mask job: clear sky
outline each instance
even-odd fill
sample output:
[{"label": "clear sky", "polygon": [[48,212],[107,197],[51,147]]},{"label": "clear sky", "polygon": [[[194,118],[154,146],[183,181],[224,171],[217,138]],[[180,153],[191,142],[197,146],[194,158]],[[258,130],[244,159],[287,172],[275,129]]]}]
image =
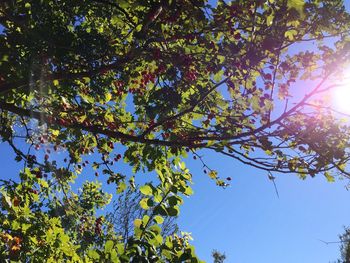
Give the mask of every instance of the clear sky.
[{"label": "clear sky", "polygon": [[[325,263],[333,261],[339,258],[339,244],[333,244],[327,245],[321,241],[338,241],[338,234],[342,234],[344,225],[350,225],[350,210],[349,206],[350,192],[345,189],[346,181],[339,181],[329,184],[323,176],[301,180],[295,175],[276,175],[276,182],[279,193],[279,199],[276,195],[273,184],[267,177],[266,173],[243,165],[218,154],[210,152],[203,152],[204,157],[209,166],[216,169],[221,177],[232,177],[231,186],[226,189],[221,189],[202,172],[202,166],[199,161],[190,160],[188,164],[194,176],[194,196],[185,199],[185,204],[181,207],[179,222],[181,230],[191,232],[194,239],[194,244],[199,257],[208,262],[212,262],[211,252],[214,248],[225,253],[227,257],[226,263]],[[1,171],[0,178],[17,177],[19,167],[13,160],[13,155],[6,146],[0,143],[0,149],[1,159],[0,163]],[[350,1],[345,0],[348,6]]]},{"label": "clear sky", "polygon": [[276,181],[280,198],[277,198],[272,182],[268,179],[266,173],[245,166],[216,154],[205,154],[206,158],[210,164],[218,169],[220,176],[232,176],[231,187],[224,190],[217,187],[201,172],[201,163],[191,163],[191,167],[194,174],[194,196],[186,200],[181,212],[180,221],[181,228],[192,233],[197,252],[200,257],[208,262],[212,261],[210,255],[212,249],[218,249],[227,255],[226,262],[241,263],[257,262],[262,263],[280,262],[287,263],[303,262],[314,263],[330,262],[339,256],[338,244],[327,245],[320,241],[338,241],[337,235],[343,232],[343,225],[349,224],[350,212],[348,204],[350,196],[350,192],[344,188],[345,182],[328,183],[322,175],[302,181],[296,175],[277,175]]}]

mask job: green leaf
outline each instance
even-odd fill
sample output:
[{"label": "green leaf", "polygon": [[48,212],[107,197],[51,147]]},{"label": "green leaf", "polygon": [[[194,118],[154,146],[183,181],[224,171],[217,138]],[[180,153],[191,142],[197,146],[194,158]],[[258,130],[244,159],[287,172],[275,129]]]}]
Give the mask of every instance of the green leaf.
[{"label": "green leaf", "polygon": [[324,175],[326,178],[328,182],[335,182],[335,180],[334,176],[332,176],[329,172],[325,172]]},{"label": "green leaf", "polygon": [[147,210],[151,207],[148,205],[149,198],[143,198],[139,203],[142,208],[146,210]]},{"label": "green leaf", "polygon": [[42,180],[41,179],[39,183],[42,188],[48,188],[49,186],[47,182],[48,181]]},{"label": "green leaf", "polygon": [[134,226],[137,228],[141,228],[142,222],[142,220],[140,219],[135,219],[134,222]]},{"label": "green leaf", "polygon": [[285,37],[286,37],[291,41],[292,41],[296,38],[295,37],[298,33],[299,32],[293,29],[285,32]]},{"label": "green leaf", "polygon": [[225,56],[219,55],[218,54],[219,63],[223,63],[225,60]]},{"label": "green leaf", "polygon": [[224,72],[225,71],[221,70],[219,71],[215,74],[213,78],[215,82],[219,82],[222,78]]},{"label": "green leaf", "polygon": [[109,254],[111,251],[114,245],[114,242],[112,240],[108,240],[105,244],[105,246],[104,250],[106,254]]},{"label": "green leaf", "polygon": [[112,250],[110,253],[110,258],[112,262],[113,263],[120,263],[120,261],[116,250]]},{"label": "green leaf", "polygon": [[211,179],[217,179],[217,172],[213,170],[211,170],[208,174]]},{"label": "green leaf", "polygon": [[1,190],[0,192],[2,195],[2,200],[3,198],[2,202],[7,204],[9,208],[10,206],[10,208],[12,207],[12,203],[10,198],[4,190]]},{"label": "green leaf", "polygon": [[186,186],[185,189],[184,194],[188,196],[192,195],[193,194],[193,190],[190,186]]},{"label": "green leaf", "polygon": [[171,216],[178,216],[179,214],[179,208],[175,206],[173,207],[168,207],[166,210],[168,215]]},{"label": "green leaf", "polygon": [[119,0],[118,2],[121,8],[125,9],[129,7],[131,5],[127,2],[129,1],[123,0]]},{"label": "green leaf", "polygon": [[60,131],[58,130],[51,130],[51,132],[54,136],[58,136],[60,133]]},{"label": "green leaf", "polygon": [[98,260],[100,257],[99,253],[95,250],[89,250],[87,254],[88,254],[89,257],[95,260]]},{"label": "green leaf", "polygon": [[143,225],[149,224],[148,223],[150,219],[150,216],[146,215],[144,215],[142,219],[142,221]]},{"label": "green leaf", "polygon": [[142,29],[143,25],[141,24],[140,24],[136,26],[135,30],[136,32],[140,32]]},{"label": "green leaf", "polygon": [[83,79],[85,83],[88,83],[92,80],[88,77],[83,77]]},{"label": "green leaf", "polygon": [[111,17],[111,24],[114,26],[118,24],[120,21],[121,23],[120,17],[117,15],[115,15]]},{"label": "green leaf", "polygon": [[108,102],[112,99],[112,94],[110,93],[106,93],[105,97],[105,101]]},{"label": "green leaf", "polygon": [[268,17],[267,15],[266,22],[267,26],[271,26],[273,23],[274,18],[274,14],[272,12]]},{"label": "green leaf", "polygon": [[164,218],[158,215],[157,215],[153,218],[154,220],[157,224],[162,224],[164,222]]},{"label": "green leaf", "polygon": [[156,247],[157,246],[161,245],[163,241],[163,237],[160,235],[156,235],[154,239],[155,239],[156,243]]},{"label": "green leaf", "polygon": [[153,194],[153,190],[152,190],[151,186],[147,185],[144,185],[140,187],[140,191],[142,194],[151,196]]},{"label": "green leaf", "polygon": [[304,17],[304,9],[305,1],[303,0],[288,0],[287,4],[288,8],[289,9],[293,9],[293,8],[297,10],[301,17]]},{"label": "green leaf", "polygon": [[119,183],[118,181],[117,192],[118,194],[124,192],[127,187],[126,183],[124,181],[120,181]]},{"label": "green leaf", "polygon": [[177,196],[169,196],[171,197],[167,197],[169,198],[167,199],[170,206],[174,206],[178,204],[179,201]]},{"label": "green leaf", "polygon": [[155,207],[154,212],[156,215],[167,216],[168,214],[166,209],[163,205],[159,205]]},{"label": "green leaf", "polygon": [[123,243],[118,243],[116,246],[116,248],[119,254],[123,254],[125,252],[124,245]]}]

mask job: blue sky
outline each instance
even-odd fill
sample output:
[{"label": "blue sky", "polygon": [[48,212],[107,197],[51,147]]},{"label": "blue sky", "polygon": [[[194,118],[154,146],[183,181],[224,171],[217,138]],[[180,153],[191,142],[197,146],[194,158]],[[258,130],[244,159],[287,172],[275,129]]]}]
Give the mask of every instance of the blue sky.
[{"label": "blue sky", "polygon": [[343,226],[349,223],[350,210],[348,206],[350,192],[345,189],[345,181],[333,183],[328,183],[322,175],[302,181],[296,175],[277,175],[276,182],[280,197],[277,198],[272,182],[268,180],[265,172],[256,170],[215,154],[206,154],[206,158],[211,165],[218,168],[219,174],[223,177],[232,176],[231,187],[224,189],[217,188],[201,171],[201,164],[191,163],[191,167],[194,174],[194,196],[186,200],[181,212],[180,221],[181,228],[192,232],[198,255],[203,259],[211,262],[211,249],[217,249],[224,252],[227,256],[227,262],[247,263],[252,262],[282,262],[286,263],[305,262],[328,262],[336,259],[339,255],[338,244],[326,245],[319,240],[334,241],[338,239],[337,235],[342,232]]},{"label": "blue sky", "polygon": [[[181,208],[179,223],[182,230],[191,232],[194,239],[193,243],[200,258],[208,262],[212,262],[210,254],[214,248],[227,254],[227,263],[273,263],[277,262],[288,263],[325,263],[335,260],[339,257],[339,244],[325,244],[319,240],[330,241],[337,241],[338,235],[342,233],[344,225],[349,225],[350,212],[349,203],[350,192],[345,189],[346,181],[338,181],[334,183],[328,183],[325,178],[321,175],[301,181],[296,175],[277,175],[276,182],[280,197],[277,198],[272,182],[268,179],[266,173],[243,165],[216,153],[208,152],[203,152],[204,157],[209,166],[217,169],[221,178],[232,177],[231,186],[226,189],[218,188],[202,171],[202,166],[200,162],[189,159],[188,165],[194,176],[194,196],[185,199],[185,203]],[[1,162],[1,171],[0,178],[18,177],[19,166],[14,163],[13,156],[4,144],[0,144]],[[344,1],[349,5],[349,1]]]}]

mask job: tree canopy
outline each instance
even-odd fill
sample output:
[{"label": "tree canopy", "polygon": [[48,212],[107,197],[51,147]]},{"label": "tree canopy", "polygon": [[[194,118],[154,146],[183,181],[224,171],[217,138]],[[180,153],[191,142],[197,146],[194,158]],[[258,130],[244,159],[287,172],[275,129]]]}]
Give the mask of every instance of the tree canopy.
[{"label": "tree canopy", "polygon": [[338,258],[337,263],[345,263],[350,262],[350,233],[349,228],[345,228],[343,234],[339,236],[340,242],[339,240],[340,245],[341,259],[339,259]]},{"label": "tree canopy", "polygon": [[212,256],[214,260],[214,263],[223,263],[226,258],[225,254],[223,254],[216,250],[213,250],[212,252]]},{"label": "tree canopy", "polygon": [[[266,171],[271,179],[278,173],[295,173],[302,177],[323,175],[331,182],[338,176],[350,177],[346,164],[349,159],[349,127],[326,102],[322,95],[338,85],[339,74],[350,60],[350,16],[341,0],[289,0],[219,1],[214,5],[202,0],[158,1],[133,0],[129,1],[99,0],[64,1],[44,0],[3,0],[0,4],[0,138],[13,149],[16,161],[25,164],[17,179],[1,181],[0,254],[3,259],[24,262],[56,262],[62,260],[70,262],[198,262],[188,234],[161,236],[161,225],[165,216],[178,216],[183,197],[191,195],[192,174],[186,167],[186,158],[191,157],[203,162],[203,171],[220,186],[226,187],[232,178],[221,178],[214,168],[209,167],[198,151],[209,150]],[[138,188],[144,197],[140,202],[141,208],[152,211],[134,221],[134,232],[125,245],[124,240],[98,211],[109,203],[112,196],[104,191],[102,182],[86,182],[79,192],[72,187],[76,178],[89,171],[90,166],[96,170],[94,174],[108,176],[107,183],[115,185],[117,195],[129,188],[135,188],[138,174],[153,173],[157,179]],[[133,174],[124,174],[118,165],[122,160],[133,168]],[[94,156],[94,162],[87,160],[90,155]]]}]

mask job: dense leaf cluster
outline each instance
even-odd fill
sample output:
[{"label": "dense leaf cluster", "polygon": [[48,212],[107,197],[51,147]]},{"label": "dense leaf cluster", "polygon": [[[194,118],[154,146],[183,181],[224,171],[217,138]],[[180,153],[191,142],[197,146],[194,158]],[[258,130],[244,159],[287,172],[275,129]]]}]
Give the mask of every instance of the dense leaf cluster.
[{"label": "dense leaf cluster", "polygon": [[[163,236],[162,229],[163,217],[178,216],[183,197],[191,195],[192,175],[183,161],[191,155],[203,163],[204,171],[220,186],[226,187],[230,178],[224,180],[205,163],[198,151],[205,148],[266,171],[273,178],[272,173],[297,173],[302,178],[323,173],[330,182],[336,175],[349,176],[346,166],[349,156],[349,123],[339,121],[337,114],[322,100],[322,94],[335,87],[335,80],[350,58],[349,31],[350,17],[340,0],[288,0],[220,1],[214,6],[202,0],[156,1],[135,0],[127,1],[99,0],[65,1],[43,0],[4,0],[0,4],[0,138],[14,150],[16,161],[25,163],[18,179],[1,181],[0,256],[4,259],[25,262],[56,262],[64,260],[70,262],[198,262],[188,234]],[[135,187],[135,176],[144,172],[156,173],[158,183],[148,183],[136,189],[144,195],[139,204],[146,212],[134,221],[133,235],[126,240],[98,210],[108,204],[111,198],[99,182],[86,182],[78,193],[72,186],[76,178],[88,172],[95,168],[94,174],[107,176],[109,184],[115,185],[117,195]],[[133,167],[133,174],[124,174],[118,165],[122,160]],[[66,154],[63,160],[56,152]],[[89,154],[94,156],[94,162],[89,161]]]}]

